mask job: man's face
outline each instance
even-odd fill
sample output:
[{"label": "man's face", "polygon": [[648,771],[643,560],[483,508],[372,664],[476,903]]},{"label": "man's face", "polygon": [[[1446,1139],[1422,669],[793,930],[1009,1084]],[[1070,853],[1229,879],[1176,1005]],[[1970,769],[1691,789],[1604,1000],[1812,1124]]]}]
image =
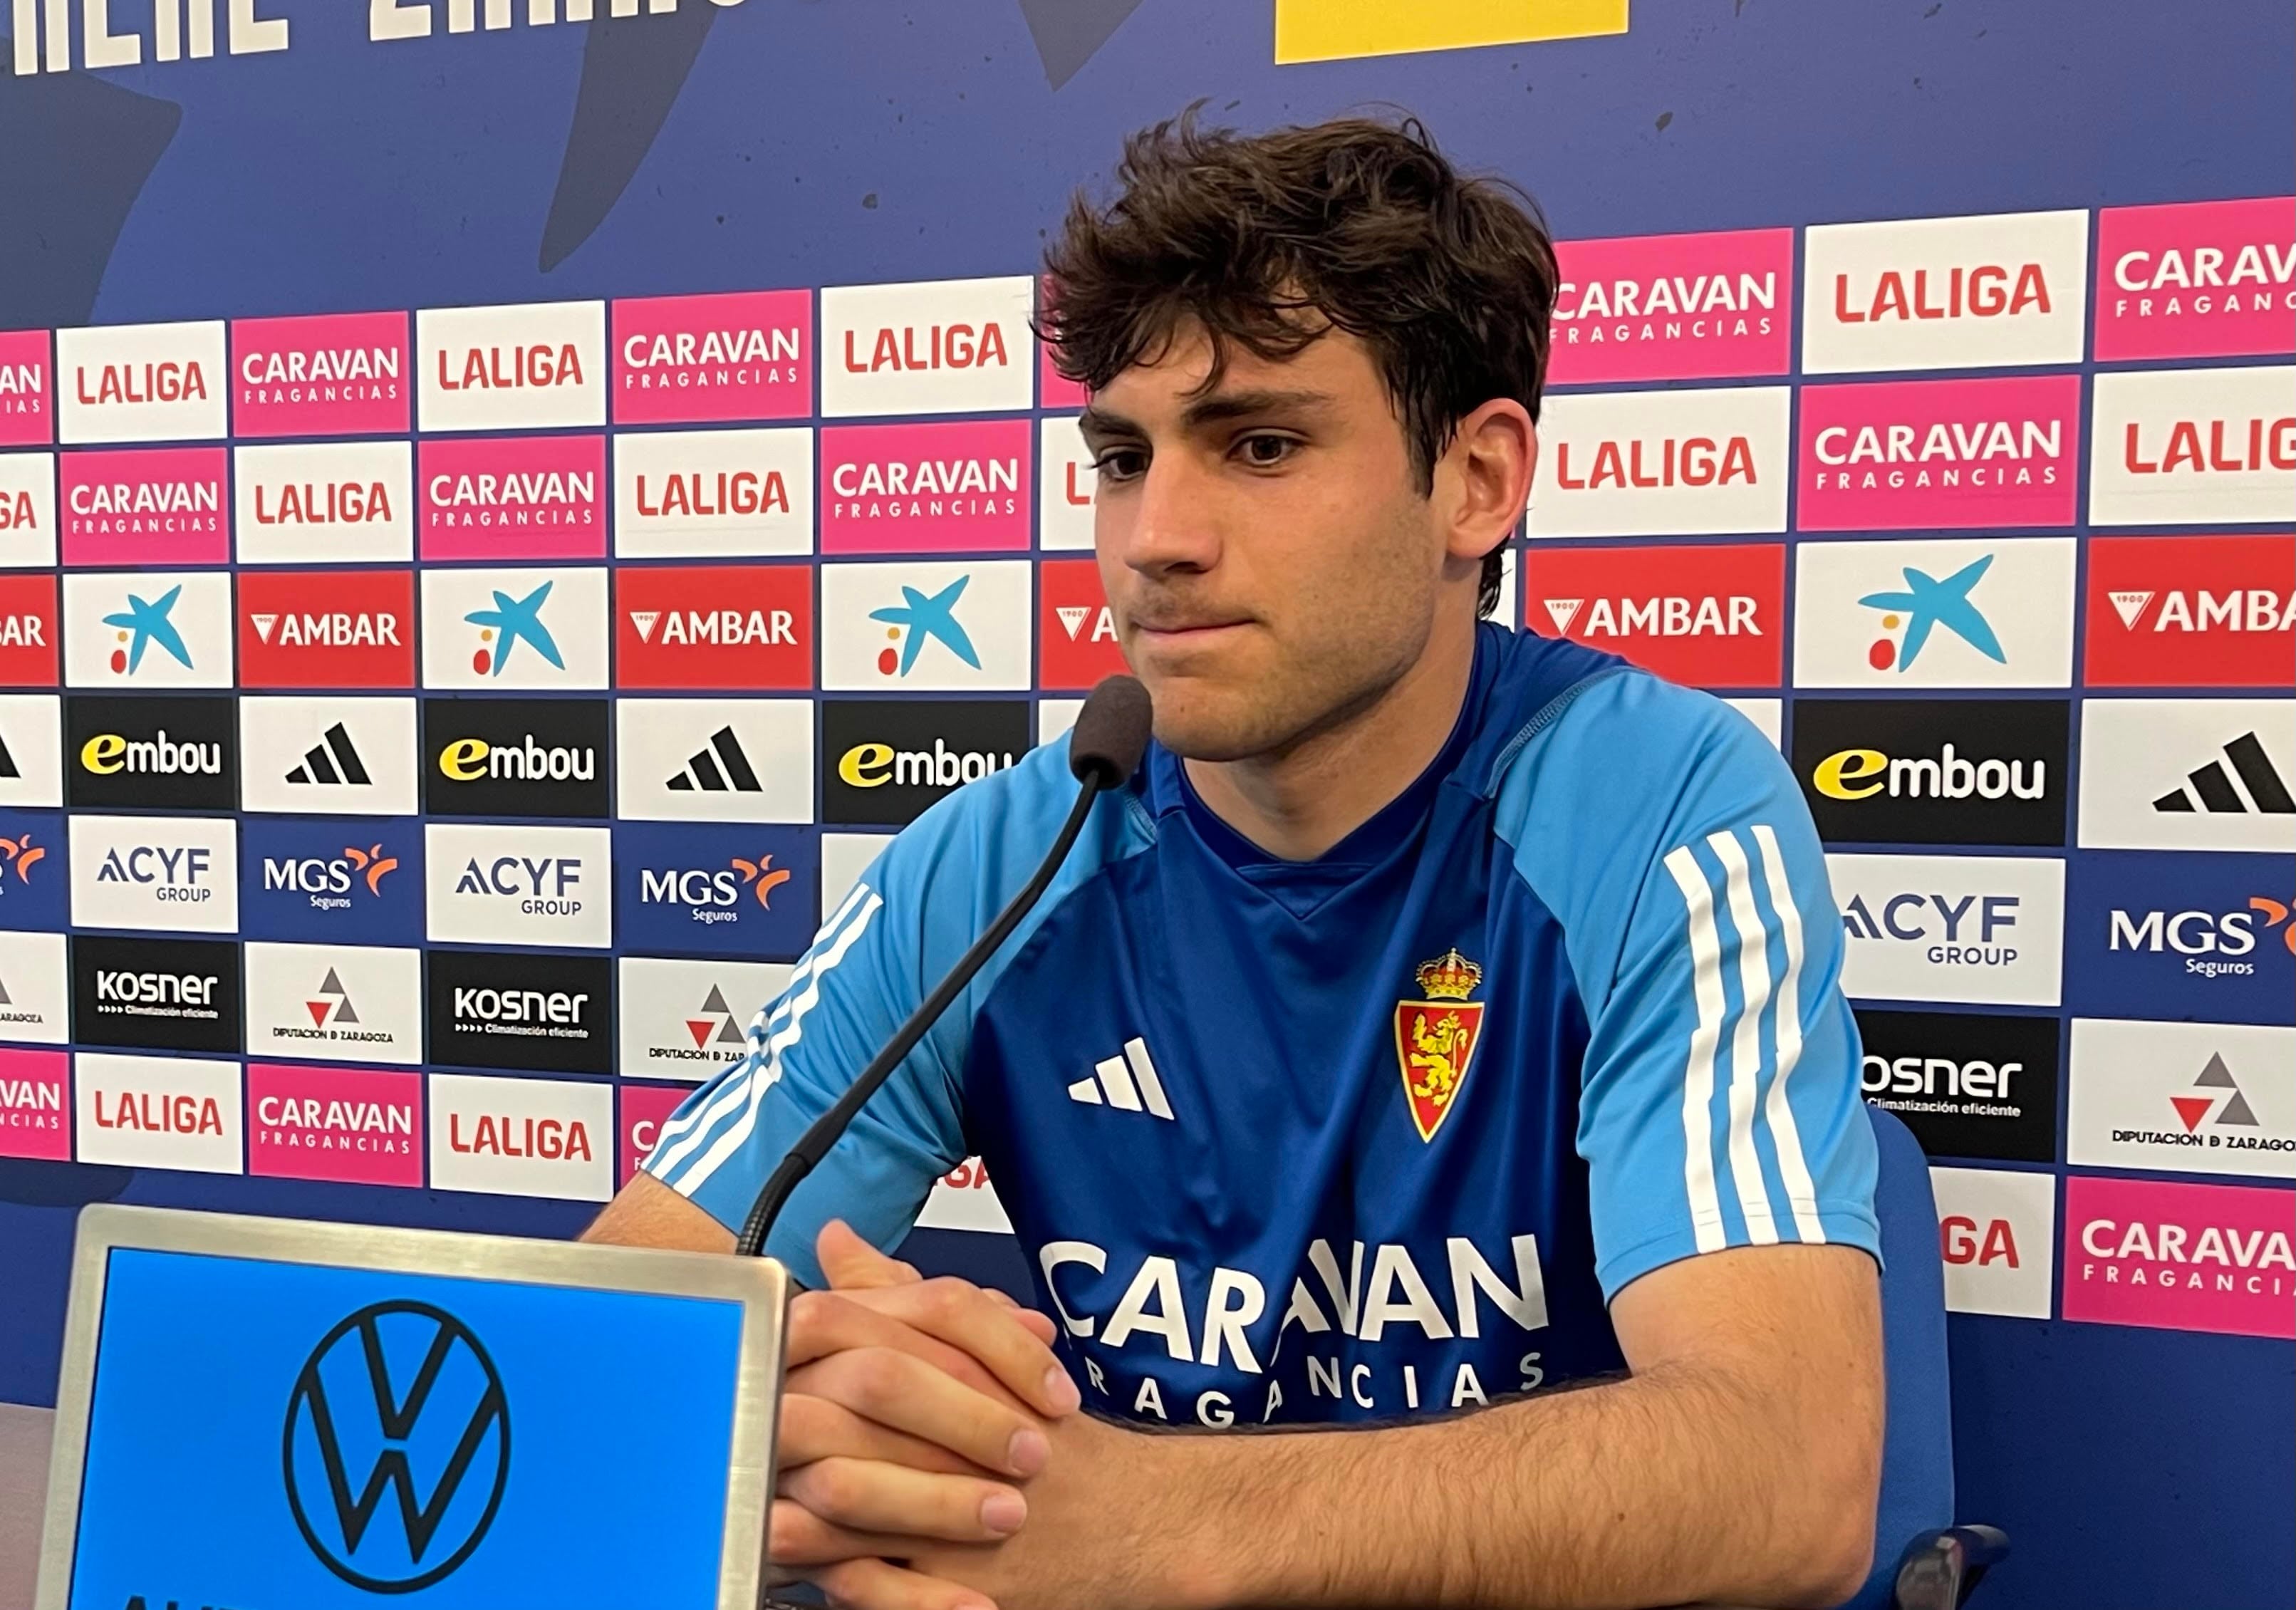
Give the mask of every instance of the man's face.
[{"label": "man's face", "polygon": [[1414,472],[1403,431],[1367,349],[1353,336],[1332,330],[1293,358],[1275,363],[1234,349],[1218,388],[1200,393],[1212,355],[1202,332],[1185,330],[1155,361],[1129,367],[1095,395],[1082,426],[1099,468],[1095,527],[1099,568],[1125,654],[1154,698],[1157,738],[1183,757],[1231,761],[1281,750],[1373,702],[1420,658],[1430,636],[1445,557],[1445,538]]}]

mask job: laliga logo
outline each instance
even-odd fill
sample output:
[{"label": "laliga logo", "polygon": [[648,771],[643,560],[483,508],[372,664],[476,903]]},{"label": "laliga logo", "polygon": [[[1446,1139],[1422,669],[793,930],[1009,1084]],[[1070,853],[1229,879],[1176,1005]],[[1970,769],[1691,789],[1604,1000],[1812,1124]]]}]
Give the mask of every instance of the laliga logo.
[{"label": "laliga logo", "polygon": [[32,845],[31,834],[28,833],[20,839],[0,838],[0,884],[4,884],[4,870],[12,867],[19,883],[29,883],[29,869],[46,856],[46,850]]},{"label": "laliga logo", "polygon": [[[510,1430],[504,1389],[496,1367],[472,1332],[461,1320],[425,1302],[395,1300],[370,1305],[340,1322],[316,1346],[298,1376],[288,1408],[283,1456],[285,1492],[299,1530],[317,1558],[344,1582],[373,1593],[408,1593],[436,1584],[465,1563],[486,1536],[499,1508],[509,1474]],[[397,1528],[374,1526],[387,1492],[395,1498]],[[365,1470],[354,1475],[346,1447],[365,1453],[380,1445]],[[416,1469],[435,1474],[427,1494],[418,1491]]]}]

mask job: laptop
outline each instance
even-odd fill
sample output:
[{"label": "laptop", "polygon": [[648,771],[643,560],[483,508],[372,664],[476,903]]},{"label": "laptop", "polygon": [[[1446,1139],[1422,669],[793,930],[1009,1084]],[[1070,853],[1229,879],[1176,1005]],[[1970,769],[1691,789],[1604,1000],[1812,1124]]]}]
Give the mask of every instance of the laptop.
[{"label": "laptop", "polygon": [[760,1260],[96,1204],[84,1210],[76,1241],[37,1610],[754,1610],[760,1604],[788,1280],[780,1264]]}]

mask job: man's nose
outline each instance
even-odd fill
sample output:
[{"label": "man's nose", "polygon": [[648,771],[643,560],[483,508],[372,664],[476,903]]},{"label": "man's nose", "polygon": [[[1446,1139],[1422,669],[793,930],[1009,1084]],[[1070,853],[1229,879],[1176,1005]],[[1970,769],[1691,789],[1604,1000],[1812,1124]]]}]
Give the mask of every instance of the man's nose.
[{"label": "man's nose", "polygon": [[1209,479],[1185,454],[1167,454],[1154,460],[1143,476],[1119,557],[1127,566],[1146,575],[1178,569],[1206,570],[1217,561],[1219,546]]}]

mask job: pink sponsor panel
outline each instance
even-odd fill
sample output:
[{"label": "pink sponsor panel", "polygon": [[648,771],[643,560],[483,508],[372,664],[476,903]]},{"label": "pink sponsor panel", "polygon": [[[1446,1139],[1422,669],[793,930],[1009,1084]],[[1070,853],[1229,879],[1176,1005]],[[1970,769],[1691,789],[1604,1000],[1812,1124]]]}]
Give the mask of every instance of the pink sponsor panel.
[{"label": "pink sponsor panel", "polygon": [[2062,1312],[2066,1319],[2281,1338],[2296,1338],[2296,1191],[2262,1187],[2164,1182],[2075,1175],[2067,1179]]},{"label": "pink sponsor panel", "polygon": [[1083,407],[1090,401],[1090,394],[1085,387],[1061,375],[1054,366],[1051,349],[1039,342],[1039,407],[1048,409]]},{"label": "pink sponsor panel", "polygon": [[1783,228],[1557,242],[1561,280],[1554,318],[1549,382],[1560,385],[1781,374],[1790,371],[1794,232]]},{"label": "pink sponsor panel", "polygon": [[45,446],[54,439],[53,368],[50,334],[45,330],[0,332],[0,447]]},{"label": "pink sponsor panel", "polygon": [[1023,550],[1029,546],[1034,422],[1027,419],[826,428],[821,431],[819,497],[821,551],[830,554],[859,554]]},{"label": "pink sponsor panel", "polygon": [[66,565],[124,566],[224,563],[230,556],[230,505],[226,486],[226,449],[216,447],[66,452],[59,457],[58,518],[62,561]]},{"label": "pink sponsor panel", "polygon": [[400,311],[233,320],[230,329],[232,419],[234,433],[241,438],[396,434],[408,431],[413,390],[407,315]]},{"label": "pink sponsor panel", "polygon": [[2100,217],[2095,296],[2095,357],[2100,361],[2296,353],[2296,196],[2102,209]]},{"label": "pink sponsor panel", "polygon": [[0,1156],[70,1162],[73,1103],[68,1082],[68,1055],[61,1051],[9,1049],[0,1049]]},{"label": "pink sponsor panel", "polygon": [[2073,522],[2079,434],[2080,376],[2065,374],[2038,377],[1809,386],[1800,389],[1797,459],[1798,490],[1797,529],[1811,530],[2066,527]]},{"label": "pink sponsor panel", "polygon": [[807,289],[619,300],[612,304],[612,415],[616,423],[712,423],[808,417],[813,411],[812,292]]},{"label": "pink sponsor panel", "polygon": [[617,1188],[627,1183],[657,1141],[661,1125],[692,1091],[692,1087],[623,1084],[619,1088],[618,1150]]},{"label": "pink sponsor panel", "polygon": [[422,1076],[414,1072],[250,1064],[247,1069],[249,1172],[259,1176],[418,1187],[423,1184],[423,1120]]},{"label": "pink sponsor panel", "polygon": [[420,555],[426,560],[503,560],[604,557],[607,546],[604,439],[601,435],[425,439],[419,448]]}]

